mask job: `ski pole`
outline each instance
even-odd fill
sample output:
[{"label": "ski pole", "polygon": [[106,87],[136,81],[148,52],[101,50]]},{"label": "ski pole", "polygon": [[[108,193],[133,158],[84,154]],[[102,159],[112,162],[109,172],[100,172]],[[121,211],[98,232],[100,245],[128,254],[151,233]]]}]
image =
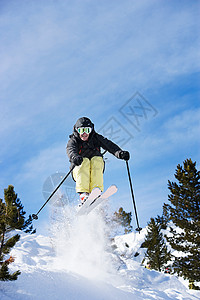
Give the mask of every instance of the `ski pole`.
[{"label": "ski pole", "polygon": [[127,170],[128,174],[129,180],[131,191],[131,192],[133,203],[135,214],[137,224],[138,228],[137,226],[136,231],[139,231],[139,234],[142,229],[139,225],[139,224],[137,212],[135,200],[134,196],[132,183],[131,178],[129,167],[128,161],[126,161]]},{"label": "ski pole", "polygon": [[62,180],[51,194],[43,205],[38,211],[36,214],[32,214],[32,218],[36,220],[38,219],[38,215],[40,212],[45,206],[56,192],[66,179],[70,174],[74,168],[76,166],[74,165],[73,165],[70,170]]}]

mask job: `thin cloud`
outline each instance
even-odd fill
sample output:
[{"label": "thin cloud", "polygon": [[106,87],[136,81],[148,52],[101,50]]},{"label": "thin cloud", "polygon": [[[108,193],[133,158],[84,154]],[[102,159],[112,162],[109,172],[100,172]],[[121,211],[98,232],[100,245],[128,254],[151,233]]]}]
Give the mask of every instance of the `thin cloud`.
[{"label": "thin cloud", "polygon": [[[154,131],[154,134],[151,134],[146,137],[138,135],[135,146],[133,149],[134,156],[136,157],[136,164],[143,162],[160,160],[163,157],[172,155],[174,153],[179,154],[179,156],[189,155],[192,156],[196,153],[195,157],[197,158],[200,148],[200,144],[198,138],[200,131],[200,109],[193,109],[181,112],[175,116],[168,119],[159,129]],[[184,157],[185,160],[188,157]]]},{"label": "thin cloud", "polygon": [[44,178],[58,171],[68,170],[67,165],[69,164],[67,158],[67,156],[65,152],[65,145],[61,144],[60,145],[52,146],[49,148],[43,150],[37,155],[24,163],[21,168],[20,172],[17,176],[17,182],[26,182],[37,179],[38,178]]},{"label": "thin cloud", "polygon": [[[31,5],[23,1],[6,1],[2,5],[0,15],[0,33],[2,41],[0,45],[0,77],[1,81],[0,94],[0,138],[2,145],[0,149],[0,157],[1,165],[9,165],[6,169],[1,168],[3,178],[6,182],[12,177],[17,178],[18,186],[23,191],[23,181],[36,188],[46,175],[65,165],[67,159],[63,142],[71,132],[73,125],[78,117],[86,114],[98,124],[97,128],[113,115],[120,118],[119,109],[134,91],[161,91],[161,87],[178,82],[176,89],[181,89],[182,76],[189,78],[199,71],[199,29],[197,20],[199,4],[195,1],[172,1],[103,1],[33,1]],[[188,84],[188,99],[183,107],[182,98],[177,98],[170,112],[165,113],[169,94],[173,98],[173,90],[168,90],[164,96],[156,94],[153,105],[163,108],[157,119],[145,124],[141,133],[135,136],[134,140],[127,144],[127,150],[131,151],[134,167],[153,178],[156,174],[151,174],[151,169],[147,170],[145,164],[151,165],[157,158],[165,167],[172,155],[176,161],[192,151],[196,158],[199,154],[197,137],[199,133],[199,110],[192,109],[192,105],[198,101],[190,95],[190,88]],[[113,181],[122,164],[111,161],[113,172]],[[13,170],[12,164],[16,165],[17,172],[9,177],[9,170]],[[133,130],[124,119],[120,120],[123,124]],[[197,85],[191,89],[199,89]]]}]

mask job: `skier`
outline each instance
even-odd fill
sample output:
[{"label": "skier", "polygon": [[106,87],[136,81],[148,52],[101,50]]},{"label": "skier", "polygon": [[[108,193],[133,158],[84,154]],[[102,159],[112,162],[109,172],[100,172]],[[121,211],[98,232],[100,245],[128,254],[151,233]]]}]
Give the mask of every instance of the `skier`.
[{"label": "skier", "polygon": [[79,118],[74,126],[73,133],[69,136],[70,138],[67,144],[67,153],[70,161],[75,167],[73,170],[72,176],[76,183],[76,192],[80,194],[80,199],[82,204],[86,201],[88,197],[90,192],[97,186],[102,192],[104,188],[103,185],[103,181],[104,163],[103,156],[100,149],[101,148],[111,153],[118,158],[128,161],[130,157],[129,151],[124,151],[117,145],[110,140],[97,133],[94,129],[94,125],[89,118],[85,117]]}]

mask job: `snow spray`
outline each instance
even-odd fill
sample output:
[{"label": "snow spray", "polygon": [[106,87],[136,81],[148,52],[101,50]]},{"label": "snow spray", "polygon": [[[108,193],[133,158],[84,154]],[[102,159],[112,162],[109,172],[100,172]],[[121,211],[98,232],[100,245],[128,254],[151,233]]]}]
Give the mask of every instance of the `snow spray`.
[{"label": "snow spray", "polygon": [[107,225],[103,217],[99,212],[99,210],[95,210],[91,213],[83,216],[75,217],[72,209],[67,205],[63,211],[63,217],[56,221],[52,225],[53,238],[52,239],[56,254],[56,262],[58,269],[62,268],[64,270],[70,271],[91,279],[106,280],[114,271],[114,266],[112,260],[112,253],[108,250],[110,243],[107,233]]}]

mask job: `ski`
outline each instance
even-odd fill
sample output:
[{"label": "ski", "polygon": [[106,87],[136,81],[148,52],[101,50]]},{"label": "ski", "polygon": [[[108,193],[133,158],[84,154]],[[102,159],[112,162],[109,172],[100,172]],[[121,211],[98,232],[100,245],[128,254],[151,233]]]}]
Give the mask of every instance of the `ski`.
[{"label": "ski", "polygon": [[105,200],[106,200],[110,197],[117,192],[118,189],[116,185],[111,185],[105,192],[95,199],[94,200],[89,206],[86,212],[86,214],[88,214],[95,208]]},{"label": "ski", "polygon": [[[92,195],[93,197],[93,198],[89,196],[89,197],[86,202],[81,208],[78,213],[78,215],[81,215],[88,214],[96,207],[105,200],[109,198],[111,196],[116,193],[118,189],[117,189],[116,185],[111,185],[105,192],[101,194],[101,193],[95,197]],[[89,194],[91,195],[93,193]]]},{"label": "ski", "polygon": [[89,206],[94,200],[95,199],[101,195],[101,190],[98,188],[94,188],[90,194],[86,202],[82,205],[78,211],[77,215],[81,215],[85,214],[85,212]]}]

